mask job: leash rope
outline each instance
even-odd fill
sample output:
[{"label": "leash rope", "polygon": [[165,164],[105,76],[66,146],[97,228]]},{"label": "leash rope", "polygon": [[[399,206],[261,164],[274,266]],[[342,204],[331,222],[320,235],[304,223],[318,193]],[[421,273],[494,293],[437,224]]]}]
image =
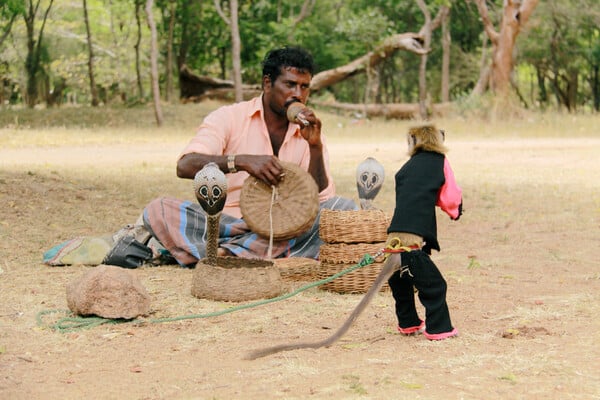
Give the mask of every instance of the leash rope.
[{"label": "leash rope", "polygon": [[331,276],[305,285],[289,293],[272,298],[251,303],[234,306],[224,310],[211,312],[204,314],[193,314],[174,317],[151,319],[146,321],[104,318],[100,317],[92,317],[70,316],[59,318],[55,323],[49,324],[45,323],[43,319],[47,315],[60,313],[69,314],[71,310],[48,310],[39,312],[36,317],[38,327],[49,328],[64,333],[86,329],[90,329],[101,325],[108,324],[132,323],[140,325],[147,323],[158,323],[173,322],[185,320],[214,317],[279,301],[287,299],[314,287],[319,286],[332,281],[337,278],[373,263],[377,257],[383,254],[382,249],[373,256],[366,253],[358,263]]},{"label": "leash rope", "polygon": [[271,201],[269,209],[269,218],[270,230],[269,239],[268,254],[267,256],[269,260],[272,258],[273,238],[274,235],[273,230],[273,206],[275,202],[277,193],[277,189],[276,186],[272,185],[271,188],[272,188]]}]

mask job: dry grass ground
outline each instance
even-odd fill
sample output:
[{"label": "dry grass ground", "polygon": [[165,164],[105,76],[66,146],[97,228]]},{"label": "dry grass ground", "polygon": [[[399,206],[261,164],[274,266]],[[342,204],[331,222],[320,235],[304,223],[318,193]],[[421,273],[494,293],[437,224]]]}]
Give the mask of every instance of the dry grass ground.
[{"label": "dry grass ground", "polygon": [[[0,398],[5,399],[406,399],[600,399],[600,319],[600,263],[597,252],[600,241],[600,119],[596,116],[533,115],[517,121],[478,121],[456,118],[436,122],[447,131],[448,156],[464,191],[465,215],[456,223],[439,214],[439,237],[443,249],[433,257],[448,281],[448,300],[454,324],[461,332],[457,339],[431,343],[421,336],[406,338],[395,333],[392,295],[381,292],[342,340],[329,349],[292,351],[253,361],[242,360],[247,351],[276,343],[323,338],[341,323],[360,298],[311,289],[284,301],[210,318],[164,323],[106,325],[62,334],[39,324],[36,318],[41,312],[66,309],[65,285],[91,267],[50,268],[40,263],[43,251],[74,236],[107,234],[136,219],[145,204],[154,197],[166,195],[192,199],[191,183],[174,178],[175,159],[202,116],[216,104],[175,106],[166,110],[167,128],[153,128],[151,110],[50,110],[36,114],[0,111]],[[355,198],[354,171],[356,164],[371,155],[383,162],[388,177],[376,203],[387,211],[393,209],[393,175],[406,159],[404,137],[409,121],[362,121],[320,112],[327,127],[333,170],[340,194]],[[134,270],[152,295],[152,319],[205,313],[226,309],[232,305],[193,298],[190,294],[192,271],[173,266]]]}]

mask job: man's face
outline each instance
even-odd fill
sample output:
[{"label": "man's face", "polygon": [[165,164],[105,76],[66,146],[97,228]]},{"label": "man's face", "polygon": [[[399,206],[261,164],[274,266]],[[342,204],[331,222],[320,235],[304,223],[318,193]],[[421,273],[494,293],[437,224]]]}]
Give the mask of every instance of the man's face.
[{"label": "man's face", "polygon": [[266,103],[272,111],[281,116],[285,116],[287,107],[291,103],[295,101],[306,103],[310,93],[310,88],[311,75],[307,72],[301,72],[292,67],[284,67],[281,73],[273,83],[269,77],[265,77],[263,83],[264,92]]}]

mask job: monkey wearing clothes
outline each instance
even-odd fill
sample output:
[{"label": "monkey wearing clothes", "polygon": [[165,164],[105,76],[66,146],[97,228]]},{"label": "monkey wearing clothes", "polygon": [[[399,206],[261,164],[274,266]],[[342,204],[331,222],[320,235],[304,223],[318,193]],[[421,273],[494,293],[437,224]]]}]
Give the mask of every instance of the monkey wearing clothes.
[{"label": "monkey wearing clothes", "polygon": [[[388,253],[385,264],[371,287],[341,327],[326,339],[313,342],[287,343],[253,351],[246,358],[251,360],[280,352],[308,348],[329,347],[343,336],[387,280],[396,303],[395,307],[399,332],[406,335],[422,333],[430,340],[441,340],[458,335],[458,331],[452,326],[446,301],[446,283],[440,272],[430,258],[431,249],[440,250],[437,235],[435,207],[438,206],[454,220],[458,220],[462,213],[462,193],[455,181],[453,173],[445,155],[444,132],[430,125],[410,129],[408,133],[408,145],[410,158],[395,175],[396,203],[394,214],[387,231],[388,235],[384,252]],[[418,296],[426,311],[425,321],[420,319],[416,310],[414,288],[418,289]],[[372,165],[364,165],[366,171],[374,169]]]},{"label": "monkey wearing clothes", "polygon": [[[388,282],[395,300],[395,310],[398,322],[398,331],[403,334],[410,335],[421,333],[429,340],[440,340],[455,336],[459,333],[452,325],[446,300],[447,283],[430,257],[432,248],[440,252],[440,247],[437,239],[436,206],[440,207],[453,220],[458,220],[462,213],[462,191],[456,183],[451,167],[445,156],[447,150],[443,143],[445,134],[433,125],[425,125],[409,129],[407,137],[410,158],[395,175],[395,192],[396,200],[394,213],[387,232],[386,250],[402,267],[391,276]],[[419,318],[415,304],[415,287],[426,313],[425,320]]]}]

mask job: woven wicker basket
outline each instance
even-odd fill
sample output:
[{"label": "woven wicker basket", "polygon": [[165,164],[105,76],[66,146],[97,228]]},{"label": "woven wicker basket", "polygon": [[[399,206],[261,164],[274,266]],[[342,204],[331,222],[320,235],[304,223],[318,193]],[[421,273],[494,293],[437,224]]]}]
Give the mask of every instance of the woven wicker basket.
[{"label": "woven wicker basket", "polygon": [[239,302],[260,299],[269,299],[280,295],[284,290],[282,283],[282,278],[278,269],[272,261],[256,259],[247,259],[235,257],[218,257],[216,265],[205,264],[205,259],[200,260],[196,265],[192,279],[191,293],[194,297],[211,300]]},{"label": "woven wicker basket", "polygon": [[322,240],[327,243],[370,243],[385,242],[387,238],[387,229],[392,219],[380,210],[365,210],[349,211],[331,210],[321,209],[319,233]]},{"label": "woven wicker basket", "polygon": [[[383,267],[384,262],[376,262],[357,269],[318,287],[323,290],[344,294],[366,293],[370,288]],[[324,279],[353,266],[354,264],[345,264],[321,262],[319,268],[317,276],[319,280]],[[389,290],[389,286],[386,282],[382,287],[381,291]]]},{"label": "woven wicker basket", "polygon": [[277,268],[279,269],[281,276],[284,281],[312,281],[316,279],[319,266],[319,261],[310,258],[296,257],[291,257],[289,258],[280,258],[272,260]]},{"label": "woven wicker basket", "polygon": [[318,188],[312,176],[298,166],[288,162],[281,162],[285,174],[279,184],[274,188],[251,176],[246,179],[243,185],[240,200],[240,206],[243,217],[250,229],[265,238],[270,238],[272,234],[274,240],[287,240],[300,235],[308,230],[314,222],[319,210],[319,201]]},{"label": "woven wicker basket", "polygon": [[[357,243],[353,244],[339,243],[327,243],[321,246],[319,257],[322,262],[333,264],[355,264],[361,261],[366,254],[373,256],[378,252],[385,247],[385,242],[381,242],[377,243]],[[383,256],[379,256],[376,262],[383,262]]]}]

